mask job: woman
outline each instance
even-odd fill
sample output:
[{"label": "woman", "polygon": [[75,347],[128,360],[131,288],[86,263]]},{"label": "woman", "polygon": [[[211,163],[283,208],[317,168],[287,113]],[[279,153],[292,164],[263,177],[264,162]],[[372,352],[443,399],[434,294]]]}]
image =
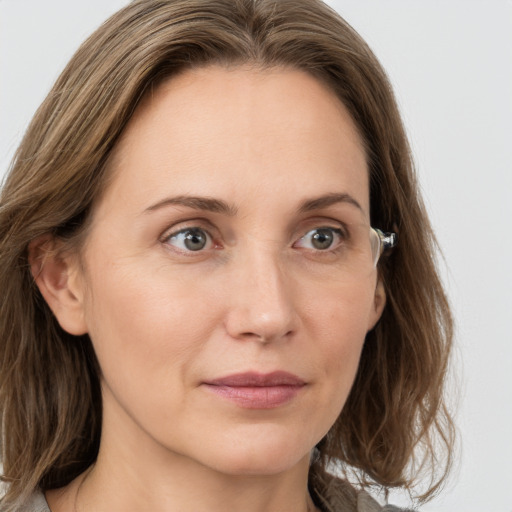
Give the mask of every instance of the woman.
[{"label": "woman", "polygon": [[2,457],[7,488],[1,510],[88,511],[118,510],[371,511],[382,509],[361,487],[414,489],[424,471],[431,471],[418,499],[427,500],[440,486],[449,467],[453,431],[442,397],[451,340],[451,316],[434,264],[433,236],[417,189],[405,134],[387,78],[368,47],[347,23],[319,1],[138,0],[113,16],[78,50],[34,118],[17,153],[2,192],[0,209],[1,363]]}]

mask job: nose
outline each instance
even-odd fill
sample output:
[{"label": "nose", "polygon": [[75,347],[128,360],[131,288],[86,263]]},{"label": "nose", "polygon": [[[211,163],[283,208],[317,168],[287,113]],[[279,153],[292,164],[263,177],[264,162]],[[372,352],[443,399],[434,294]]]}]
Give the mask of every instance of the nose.
[{"label": "nose", "polygon": [[229,293],[231,298],[225,321],[227,333],[233,338],[240,340],[254,340],[264,344],[279,341],[283,341],[291,337],[298,325],[298,316],[294,306],[292,284],[285,271],[283,263],[268,250],[266,253],[252,253],[236,265],[236,269],[232,275],[232,287]]}]

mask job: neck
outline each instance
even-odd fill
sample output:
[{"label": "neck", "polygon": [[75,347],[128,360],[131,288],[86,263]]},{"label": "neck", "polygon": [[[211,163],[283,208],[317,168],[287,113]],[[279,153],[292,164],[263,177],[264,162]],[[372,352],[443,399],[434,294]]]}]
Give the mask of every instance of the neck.
[{"label": "neck", "polygon": [[141,510],[152,510],[160,512],[176,512],[186,510],[217,512],[224,512],[228,510],[244,510],[244,512],[276,512],[286,510],[292,510],[298,512],[312,512],[317,511],[307,491],[307,475],[305,479],[300,471],[268,476],[231,476],[195,470],[191,473],[186,466],[182,465],[175,471],[170,468],[158,478],[152,480],[142,469],[126,471],[117,467],[111,468],[99,459],[98,463],[85,472],[65,488],[47,492],[47,499],[52,512],[105,512],[115,510],[122,510],[126,512],[137,512]]},{"label": "neck", "polygon": [[164,448],[147,436],[125,436],[126,432],[120,424],[117,429],[104,426],[99,454],[95,464],[65,488],[47,492],[47,500],[53,512],[105,512],[115,510],[127,512],[137,512],[141,510],[152,510],[158,512],[176,512],[186,510],[217,512],[229,510],[243,510],[247,512],[276,512],[286,510],[297,512],[312,512],[316,510],[308,493],[309,454],[284,470],[271,474],[267,472],[249,473],[226,472],[207,466],[187,457]]},{"label": "neck", "polygon": [[176,512],[186,510],[217,512],[224,512],[228,510],[244,510],[244,512],[276,512],[286,510],[292,510],[298,512],[311,512],[315,509],[307,491],[307,475],[304,479],[300,471],[268,476],[231,476],[189,467],[185,464],[181,464],[175,469],[169,468],[160,474],[160,478],[149,478],[141,473],[116,471],[114,476],[107,480],[106,473],[113,475],[113,471],[106,466],[97,466],[82,480],[82,484],[76,494],[77,512],[122,510],[128,512],[144,510],[152,510],[162,512]]}]

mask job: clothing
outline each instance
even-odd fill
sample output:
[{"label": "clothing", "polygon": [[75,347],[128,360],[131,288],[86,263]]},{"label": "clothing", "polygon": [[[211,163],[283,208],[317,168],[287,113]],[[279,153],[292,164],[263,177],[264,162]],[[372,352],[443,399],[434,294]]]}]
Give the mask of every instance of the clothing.
[{"label": "clothing", "polygon": [[[353,512],[413,512],[393,507],[395,506],[387,505],[382,507],[367,493],[363,491],[357,493],[357,508]],[[51,512],[45,499],[41,491],[33,494],[24,507],[20,508],[18,512]],[[340,508],[339,504],[331,501],[329,504],[330,509],[329,512],[350,512],[345,508]]]},{"label": "clothing", "polygon": [[[44,496],[42,492],[39,492],[32,494],[28,501],[18,512],[51,512]],[[2,508],[0,504],[0,511]]]},{"label": "clothing", "polygon": [[411,510],[406,510],[390,505],[382,506],[364,490],[359,490],[347,481],[325,471],[323,467],[316,462],[310,467],[310,472],[308,485],[311,496],[317,507],[323,512],[414,512]]}]

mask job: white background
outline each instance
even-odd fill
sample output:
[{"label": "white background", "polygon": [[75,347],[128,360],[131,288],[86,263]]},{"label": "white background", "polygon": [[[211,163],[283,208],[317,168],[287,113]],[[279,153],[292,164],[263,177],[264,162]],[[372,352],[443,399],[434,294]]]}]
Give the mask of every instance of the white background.
[{"label": "white background", "polygon": [[[512,314],[512,0],[425,0],[329,0],[331,4],[354,26],[369,43],[390,75],[410,136],[425,197],[445,258],[443,273],[457,320],[455,372],[459,383],[451,393],[459,402],[457,418],[462,444],[458,468],[441,496],[421,509],[426,512],[512,512],[512,380],[512,336],[509,326]],[[10,159],[31,116],[80,42],[111,13],[128,2],[122,0],[0,0],[0,177],[6,172]]]}]

